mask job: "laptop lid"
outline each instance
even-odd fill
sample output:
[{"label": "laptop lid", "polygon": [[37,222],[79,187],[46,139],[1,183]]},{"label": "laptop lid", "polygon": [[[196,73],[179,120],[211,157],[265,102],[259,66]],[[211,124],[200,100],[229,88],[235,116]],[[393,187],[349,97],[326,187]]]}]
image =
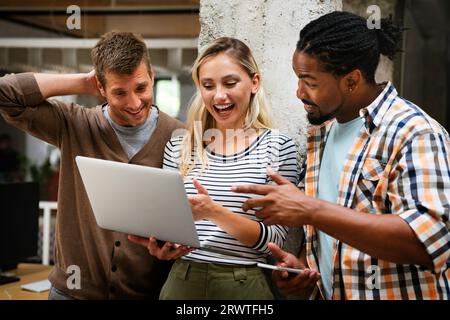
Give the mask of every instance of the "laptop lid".
[{"label": "laptop lid", "polygon": [[78,156],[75,159],[98,225],[102,228],[144,237],[154,236],[158,239],[199,248],[199,241],[195,225],[185,191],[182,177],[180,173],[175,171],[86,157]]}]

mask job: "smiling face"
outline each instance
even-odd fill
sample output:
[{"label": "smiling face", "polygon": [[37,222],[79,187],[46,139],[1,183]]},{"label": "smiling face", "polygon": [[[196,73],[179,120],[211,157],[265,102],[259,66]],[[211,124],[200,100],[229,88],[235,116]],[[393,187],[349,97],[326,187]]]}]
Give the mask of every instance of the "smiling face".
[{"label": "smiling face", "polygon": [[296,51],[293,56],[293,69],[298,78],[298,82],[297,97],[304,103],[304,107],[307,114],[308,121],[314,125],[320,125],[326,121],[336,117],[339,122],[344,122],[353,116],[354,111],[348,106],[348,97],[351,92],[346,84],[346,77],[335,77],[333,74],[322,71],[318,60],[310,55]]},{"label": "smiling face", "polygon": [[105,86],[103,86],[97,81],[100,92],[107,100],[109,107],[109,113],[113,121],[117,124],[123,126],[135,126],[144,124],[148,117],[151,108],[153,96],[153,75],[152,70],[148,70],[147,65],[142,61],[132,74],[119,74],[112,72],[106,72],[105,77]]},{"label": "smiling face", "polygon": [[223,130],[228,129],[239,129],[243,128],[245,119],[250,102],[251,95],[256,93],[259,88],[259,75],[255,74],[252,78],[236,60],[226,53],[219,53],[219,54],[207,57],[200,66],[198,71],[199,81],[199,88],[202,99],[207,109],[215,120],[217,129]]}]

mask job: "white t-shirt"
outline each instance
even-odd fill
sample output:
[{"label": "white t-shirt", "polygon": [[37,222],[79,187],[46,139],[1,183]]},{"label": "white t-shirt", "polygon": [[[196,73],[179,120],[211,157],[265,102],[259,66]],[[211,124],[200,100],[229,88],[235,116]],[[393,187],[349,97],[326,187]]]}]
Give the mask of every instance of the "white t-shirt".
[{"label": "white t-shirt", "polygon": [[[202,175],[198,176],[201,166],[199,165],[190,172],[185,179],[185,187],[187,195],[196,195],[197,191],[192,183],[192,178],[196,178],[208,191],[212,199],[237,214],[260,223],[261,233],[259,240],[253,247],[246,246],[228,234],[212,222],[207,220],[196,221],[196,226],[201,245],[206,245],[235,252],[243,257],[238,259],[245,262],[266,262],[266,257],[269,252],[266,244],[273,242],[282,246],[286,238],[288,228],[280,225],[266,226],[256,218],[254,210],[243,211],[241,207],[246,199],[256,196],[251,194],[238,194],[230,190],[233,185],[244,184],[266,184],[272,181],[267,175],[266,170],[268,165],[295,184],[298,182],[299,174],[296,158],[296,148],[292,139],[282,134],[276,134],[269,130],[265,130],[252,144],[243,151],[234,155],[224,156],[207,151],[209,162],[207,169],[203,171]],[[236,257],[197,249],[182,258],[199,262],[208,262],[228,264],[236,264]],[[167,143],[164,155],[163,168],[178,170],[182,137],[178,136],[173,138]]]}]

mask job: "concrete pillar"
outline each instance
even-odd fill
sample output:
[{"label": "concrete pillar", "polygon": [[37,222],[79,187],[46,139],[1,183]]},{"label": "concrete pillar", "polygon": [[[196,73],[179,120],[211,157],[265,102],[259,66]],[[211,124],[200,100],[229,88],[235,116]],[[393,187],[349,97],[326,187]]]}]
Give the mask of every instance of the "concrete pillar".
[{"label": "concrete pillar", "polygon": [[[292,68],[292,57],[299,35],[299,31],[310,21],[330,11],[342,10],[342,0],[256,0],[252,1],[232,0],[227,1],[219,0],[200,0],[200,14],[201,32],[199,38],[199,52],[210,41],[221,36],[229,36],[237,38],[245,42],[251,48],[262,72],[263,83],[271,103],[275,122],[275,127],[294,138],[298,145],[300,162],[304,157],[306,152],[306,132],[307,122],[301,101],[296,98],[297,80]],[[290,234],[285,249],[294,252],[298,251],[300,229],[295,229]]]},{"label": "concrete pillar", "polygon": [[297,81],[292,69],[292,57],[299,34],[300,29],[312,20],[326,13],[342,9],[341,0],[279,0],[251,1],[231,0],[227,1],[217,0],[200,0],[200,12],[201,32],[199,38],[199,50],[209,42],[214,39],[221,36],[232,36],[244,41],[252,50],[261,69],[264,85],[272,106],[276,127],[293,137],[299,145],[300,155],[305,155],[305,130],[307,123],[301,101],[296,98]]}]

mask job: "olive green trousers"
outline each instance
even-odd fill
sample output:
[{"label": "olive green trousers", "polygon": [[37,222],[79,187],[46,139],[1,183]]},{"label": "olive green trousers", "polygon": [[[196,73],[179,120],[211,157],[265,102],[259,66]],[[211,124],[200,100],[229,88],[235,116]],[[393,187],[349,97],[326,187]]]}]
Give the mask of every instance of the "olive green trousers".
[{"label": "olive green trousers", "polygon": [[202,263],[194,262],[178,259],[174,264],[169,274],[168,278],[161,291],[160,296],[160,300],[273,300],[274,296],[267,281],[266,276],[260,268],[255,266],[231,265],[226,265],[211,263]]}]

